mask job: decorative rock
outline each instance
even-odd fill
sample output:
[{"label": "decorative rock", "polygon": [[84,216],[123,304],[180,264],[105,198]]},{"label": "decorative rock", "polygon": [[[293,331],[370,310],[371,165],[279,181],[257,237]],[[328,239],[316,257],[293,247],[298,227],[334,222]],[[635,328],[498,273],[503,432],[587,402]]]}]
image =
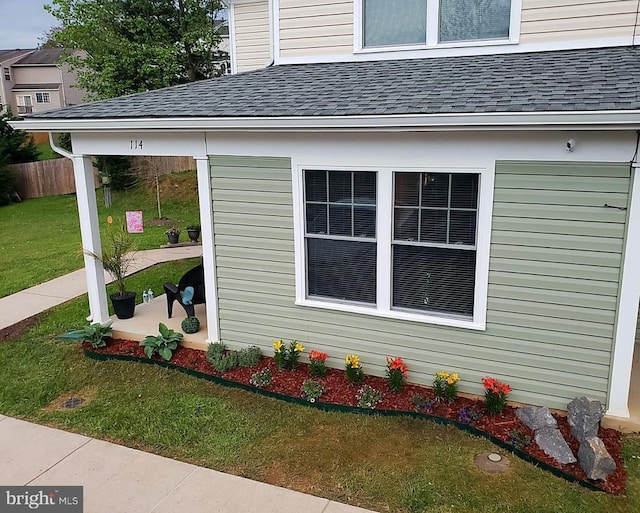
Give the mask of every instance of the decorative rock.
[{"label": "decorative rock", "polygon": [[534,431],[544,428],[556,428],[558,427],[556,419],[552,415],[550,411],[547,407],[541,407],[527,406],[516,409],[516,416],[527,426]]},{"label": "decorative rock", "polygon": [[600,422],[604,414],[604,408],[601,402],[596,400],[591,400],[586,397],[580,397],[573,400],[567,405],[567,420],[571,428],[571,431],[574,437],[581,442],[586,438],[595,437],[598,435],[598,430]]},{"label": "decorative rock", "polygon": [[535,432],[535,440],[538,445],[546,454],[562,464],[574,463],[577,461],[567,443],[564,439],[559,429],[547,427],[540,429]]},{"label": "decorative rock", "polygon": [[585,471],[589,479],[596,480],[605,480],[607,476],[616,470],[616,466],[615,462],[608,452],[600,438],[594,436],[586,438],[581,443],[578,453],[578,459],[581,466]]}]

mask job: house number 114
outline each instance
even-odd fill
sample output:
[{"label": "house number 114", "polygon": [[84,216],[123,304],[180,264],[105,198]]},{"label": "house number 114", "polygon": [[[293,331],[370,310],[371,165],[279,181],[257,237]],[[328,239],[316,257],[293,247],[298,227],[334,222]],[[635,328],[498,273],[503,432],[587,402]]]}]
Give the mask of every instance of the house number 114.
[{"label": "house number 114", "polygon": [[143,148],[143,141],[141,140],[130,140],[130,149],[135,150],[142,150]]}]

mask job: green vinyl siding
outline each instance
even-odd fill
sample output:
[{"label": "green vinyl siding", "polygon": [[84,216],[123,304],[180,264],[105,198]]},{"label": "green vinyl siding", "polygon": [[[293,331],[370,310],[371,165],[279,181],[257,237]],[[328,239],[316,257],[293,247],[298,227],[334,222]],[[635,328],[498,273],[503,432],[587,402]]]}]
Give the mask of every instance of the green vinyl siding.
[{"label": "green vinyl siding", "polygon": [[212,188],[221,339],[230,346],[259,345],[265,354],[272,354],[272,338],[299,339],[310,349],[323,350],[330,354],[329,364],[341,368],[346,353],[359,353],[367,373],[384,375],[386,356],[402,356],[409,365],[411,381],[430,384],[437,369],[459,372],[463,391],[481,393],[480,378],[491,374],[512,384],[514,400],[563,408],[576,394],[606,399],[626,211],[603,207],[626,205],[629,188],[629,173],[627,164],[498,162],[496,172],[486,331],[480,331],[295,305],[295,284],[291,166],[289,158],[235,157],[211,157]]}]

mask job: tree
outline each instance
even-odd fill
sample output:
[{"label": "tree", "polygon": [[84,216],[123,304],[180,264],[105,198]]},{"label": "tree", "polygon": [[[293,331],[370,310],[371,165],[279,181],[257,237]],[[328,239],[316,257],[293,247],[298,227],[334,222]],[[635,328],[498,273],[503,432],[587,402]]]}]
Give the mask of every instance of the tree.
[{"label": "tree", "polygon": [[221,74],[217,62],[220,38],[222,6],[220,0],[53,0],[46,8],[62,25],[49,33],[48,38],[55,40],[47,44],[57,44],[76,51],[62,57],[78,74],[78,85],[87,90],[91,99],[101,99],[150,90],[211,77]]},{"label": "tree", "polygon": [[7,167],[10,164],[34,161],[38,159],[38,151],[33,142],[32,138],[26,133],[22,131],[13,129],[8,122],[17,118],[12,115],[10,110],[0,116],[0,206],[10,203],[12,198],[15,194],[15,180],[13,175]]}]

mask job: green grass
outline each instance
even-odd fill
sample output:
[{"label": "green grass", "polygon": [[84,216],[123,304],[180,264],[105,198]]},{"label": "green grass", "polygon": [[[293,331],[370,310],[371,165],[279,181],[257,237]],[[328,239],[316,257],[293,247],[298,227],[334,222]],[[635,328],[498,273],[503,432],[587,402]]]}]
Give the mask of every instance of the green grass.
[{"label": "green grass", "polygon": [[[625,440],[624,455],[629,477],[627,497],[616,497],[580,488],[509,455],[512,470],[505,475],[489,476],[480,473],[472,463],[476,453],[499,450],[489,442],[452,428],[414,419],[331,413],[281,402],[235,389],[228,389],[178,372],[139,363],[109,361],[99,362],[83,357],[79,344],[53,340],[56,334],[83,325],[87,309],[86,298],[80,298],[50,311],[26,334],[0,347],[0,413],[119,443],[188,462],[375,510],[405,513],[433,512],[480,513],[488,512],[575,513],[640,511],[640,439],[630,437]],[[130,278],[133,290],[175,279],[193,264],[192,260],[159,265]],[[48,408],[52,400],[70,394],[91,398],[84,407],[70,411],[60,411]]]},{"label": "green grass", "polygon": [[[3,235],[0,239],[0,298],[83,267],[83,262],[78,213],[75,194],[27,200],[21,203],[0,208],[0,224],[3,228]],[[112,193],[112,207],[105,209],[102,189],[96,190],[101,233],[105,233],[107,229],[107,217],[111,216],[115,223],[123,222],[126,210],[142,210],[145,223],[145,233],[132,235],[139,249],[152,249],[166,243],[165,226],[148,226],[148,222],[157,217],[156,197],[154,184],[146,183],[127,191]],[[187,240],[186,225],[198,222],[199,214],[196,177],[194,170],[162,177],[161,183],[162,215],[175,221],[175,226],[182,230],[181,240]]]},{"label": "green grass", "polygon": [[55,159],[63,157],[57,153],[53,150],[48,142],[43,142],[43,143],[36,145],[39,155],[37,159],[41,161]]}]

